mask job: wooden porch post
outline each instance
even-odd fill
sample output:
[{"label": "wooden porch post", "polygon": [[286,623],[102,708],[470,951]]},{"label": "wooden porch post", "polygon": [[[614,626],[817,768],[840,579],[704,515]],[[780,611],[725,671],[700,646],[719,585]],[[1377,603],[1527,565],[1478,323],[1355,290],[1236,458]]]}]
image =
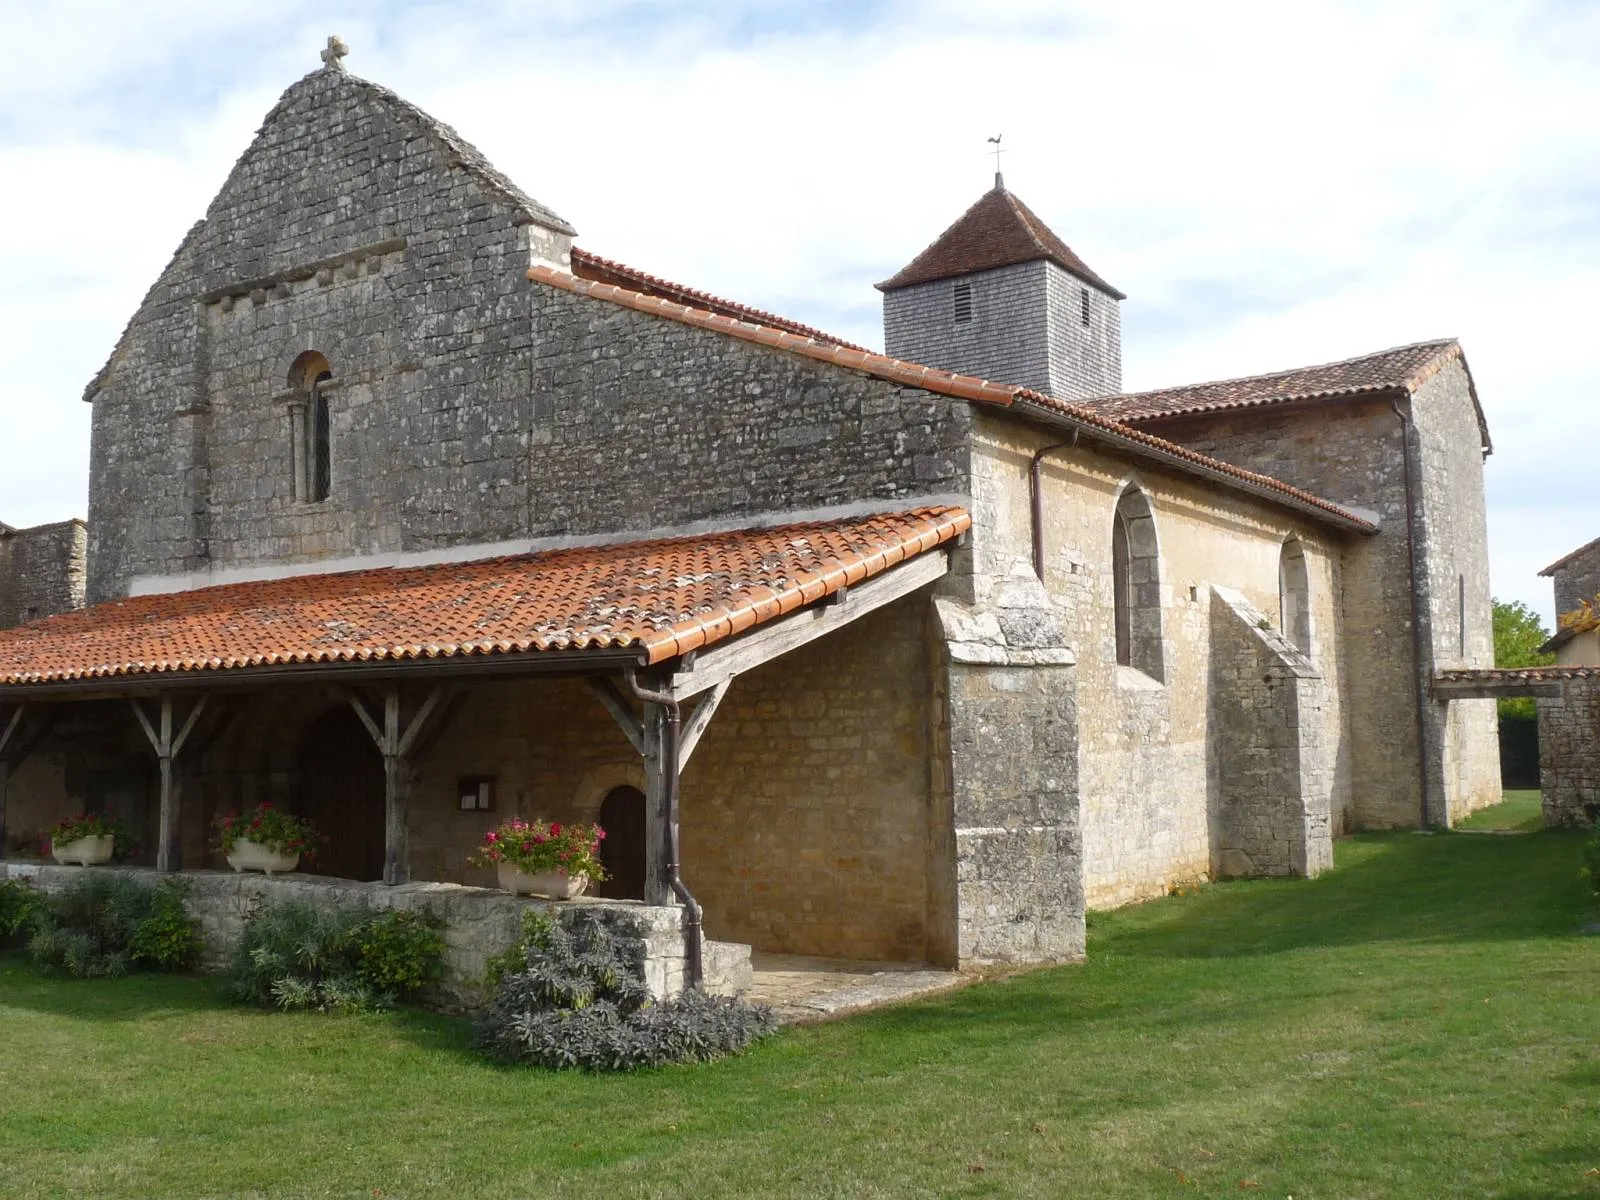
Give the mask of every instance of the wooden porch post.
[{"label": "wooden porch post", "polygon": [[173,700],[170,693],[161,697],[158,721],[153,724],[138,699],[130,698],[129,702],[158,759],[160,770],[160,796],[157,870],[165,872],[181,870],[181,785],[175,770],[176,759],[207,705],[207,698],[203,696],[196,701],[182,727],[174,732]]},{"label": "wooden porch post", "polygon": [[643,724],[643,753],[646,783],[645,822],[645,872],[644,903],[655,906],[667,906],[675,902],[667,869],[671,832],[668,811],[667,781],[661,752],[663,727],[667,716],[664,706],[651,703],[645,705]]},{"label": "wooden porch post", "polygon": [[0,861],[6,857],[7,841],[7,804],[12,744],[24,712],[24,705],[18,705],[14,711],[0,736]]},{"label": "wooden porch post", "polygon": [[347,693],[348,702],[375,742],[383,758],[385,782],[385,850],[384,883],[398,885],[409,881],[409,861],[407,811],[410,781],[409,759],[424,728],[445,694],[442,688],[433,688],[409,723],[402,726],[400,690],[392,685],[384,694],[383,723],[381,727],[355,692]]}]

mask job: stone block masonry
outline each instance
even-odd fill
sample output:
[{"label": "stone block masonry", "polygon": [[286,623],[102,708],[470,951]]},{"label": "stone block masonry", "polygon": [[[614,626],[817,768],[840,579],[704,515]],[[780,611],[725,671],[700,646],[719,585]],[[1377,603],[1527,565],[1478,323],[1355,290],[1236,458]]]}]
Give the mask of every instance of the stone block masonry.
[{"label": "stone block masonry", "polygon": [[1217,762],[1213,777],[1213,873],[1220,877],[1264,875],[1315,875],[1333,865],[1330,808],[1331,780],[1323,747],[1329,736],[1323,679],[1309,660],[1274,629],[1270,620],[1235,591],[1211,588],[1211,742]]},{"label": "stone block masonry", "polygon": [[[208,572],[548,537],[610,535],[784,511],[965,494],[967,404],[527,281],[529,263],[560,257],[559,236],[461,162],[410,108],[367,83],[327,70],[292,86],[142,305],[91,392],[90,601],[119,597],[140,577],[206,579]],[[331,473],[326,501],[296,498],[294,446],[306,399],[290,382],[295,359],[309,350],[326,357]]]},{"label": "stone block masonry", "polygon": [[1600,825],[1600,676],[1576,675],[1562,680],[1562,697],[1538,699],[1541,798],[1544,822],[1547,827]]},{"label": "stone block masonry", "polygon": [[[557,903],[513,896],[503,892],[442,883],[414,883],[395,887],[298,874],[270,877],[221,871],[196,871],[182,875],[189,889],[185,907],[201,924],[203,966],[210,970],[224,970],[249,918],[267,904],[302,901],[320,908],[366,908],[374,910],[428,910],[444,921],[444,978],[425,998],[430,1006],[453,1012],[475,1007],[485,999],[483,983],[488,960],[510,948],[520,938],[524,912],[540,909],[565,924],[594,920],[609,926],[625,948],[636,956],[654,998],[666,1000],[684,991],[685,963],[680,909],[627,902],[581,899]],[[0,861],[0,879],[21,879],[46,893],[58,892],[91,871],[120,871],[149,884],[171,877],[144,868],[78,867]],[[748,946],[711,942],[705,944],[706,990],[716,994],[739,995],[752,984]]]},{"label": "stone block masonry", "polygon": [[0,525],[0,629],[83,607],[85,595],[87,529],[83,520],[76,519],[19,530]]}]

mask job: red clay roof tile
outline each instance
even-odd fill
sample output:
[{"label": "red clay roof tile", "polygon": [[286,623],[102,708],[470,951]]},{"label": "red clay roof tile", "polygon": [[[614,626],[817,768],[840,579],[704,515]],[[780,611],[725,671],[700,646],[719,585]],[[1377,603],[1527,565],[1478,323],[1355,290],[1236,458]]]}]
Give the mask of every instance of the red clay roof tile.
[{"label": "red clay roof tile", "polygon": [[679,284],[589,252],[574,246],[571,252],[572,274],[598,283],[615,285],[627,290],[729,317],[750,321],[763,326],[836,345],[860,349],[823,331],[789,319]]},{"label": "red clay roof tile", "polygon": [[804,606],[957,537],[971,526],[968,514],[959,507],[933,507],[861,518],[596,547],[555,550],[472,562],[301,576],[118,600],[0,632],[0,686],[241,669],[271,665],[368,662],[592,649],[637,649],[648,663],[663,661]]},{"label": "red clay roof tile", "polygon": [[1120,300],[1126,297],[1090,269],[1076,253],[1056,236],[1021,200],[997,183],[908,265],[876,287],[885,291],[1043,259],[1049,261]]}]

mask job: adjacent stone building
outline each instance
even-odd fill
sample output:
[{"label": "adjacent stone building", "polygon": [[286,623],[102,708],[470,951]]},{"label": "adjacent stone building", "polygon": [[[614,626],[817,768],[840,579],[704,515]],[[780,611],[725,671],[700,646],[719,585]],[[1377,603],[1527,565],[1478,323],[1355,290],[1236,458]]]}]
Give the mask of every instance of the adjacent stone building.
[{"label": "adjacent stone building", "polygon": [[87,534],[84,520],[76,519],[18,530],[0,522],[0,628],[6,628],[82,607],[85,599]]},{"label": "adjacent stone building", "polygon": [[331,46],[325,67],[289,88],[142,304],[85,398],[93,404],[87,608],[0,636],[0,842],[24,847],[61,814],[89,807],[140,831],[139,860],[166,869],[219,866],[206,834],[213,815],[268,799],[308,816],[334,837],[321,871],[348,879],[491,885],[466,859],[487,828],[509,814],[606,823],[615,898],[684,911],[686,932],[769,951],[945,964],[1072,959],[1084,953],[1084,914],[1206,876],[1315,873],[1331,863],[1333,837],[1355,825],[1442,825],[1499,796],[1493,703],[1439,699],[1428,686],[1440,665],[1488,662],[1490,630],[1481,479],[1487,436],[1460,346],[1440,341],[1299,372],[1139,396],[1120,395],[1122,298],[1006,188],[997,186],[884,288],[887,356],[582,250],[571,225],[517,188],[456,134],[384,89],[349,75]]}]

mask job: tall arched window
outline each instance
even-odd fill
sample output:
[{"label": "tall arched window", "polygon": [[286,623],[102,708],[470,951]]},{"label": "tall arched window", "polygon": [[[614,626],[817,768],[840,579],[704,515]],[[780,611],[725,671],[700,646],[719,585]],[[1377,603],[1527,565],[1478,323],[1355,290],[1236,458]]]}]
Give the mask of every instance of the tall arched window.
[{"label": "tall arched window", "polygon": [[308,350],[296,359],[289,372],[291,422],[292,466],[295,498],[303,502],[326,501],[331,491],[331,427],[327,388],[333,377],[329,363],[323,354]]},{"label": "tall arched window", "polygon": [[1309,578],[1303,546],[1297,537],[1292,536],[1283,543],[1280,554],[1279,580],[1280,584],[1280,628],[1284,637],[1306,655],[1310,656],[1312,647]]},{"label": "tall arched window", "polygon": [[1143,491],[1131,486],[1120,497],[1113,516],[1112,551],[1116,656],[1117,664],[1132,667],[1159,681],[1164,678],[1159,550],[1152,510]]}]

